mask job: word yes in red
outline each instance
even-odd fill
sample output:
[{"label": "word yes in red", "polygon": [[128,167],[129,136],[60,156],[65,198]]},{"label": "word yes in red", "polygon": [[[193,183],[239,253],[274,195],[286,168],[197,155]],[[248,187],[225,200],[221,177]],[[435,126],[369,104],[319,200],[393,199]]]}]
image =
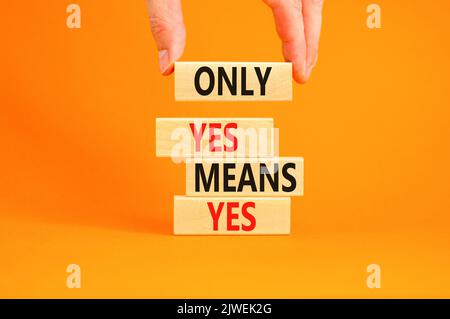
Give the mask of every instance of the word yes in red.
[{"label": "word yes in red", "polygon": [[[195,152],[201,152],[201,144],[205,131],[208,125],[209,145],[209,152],[222,152],[222,146],[217,144],[222,140],[222,124],[220,123],[202,123],[200,127],[196,127],[196,123],[189,123],[190,128],[194,138],[195,144]],[[231,129],[237,129],[237,123],[226,123],[223,128],[223,134],[227,140],[231,141],[231,146],[224,143],[224,147],[223,150],[226,152],[233,152],[237,150],[238,145],[238,141],[236,136],[232,134]]]},{"label": "word yes in red", "polygon": [[219,202],[218,206],[219,207],[215,208],[213,202],[207,202],[208,206],[211,216],[213,220],[213,230],[218,232],[219,224],[219,220],[222,214],[223,208],[226,203],[226,217],[227,221],[226,226],[227,231],[238,231],[241,229],[244,231],[251,231],[255,228],[256,224],[256,217],[249,212],[249,208],[256,208],[255,202],[246,202],[242,205],[241,212],[242,216],[250,222],[248,225],[243,224],[239,226],[232,221],[239,219],[239,213],[233,212],[234,209],[239,208],[240,205],[239,202]]}]

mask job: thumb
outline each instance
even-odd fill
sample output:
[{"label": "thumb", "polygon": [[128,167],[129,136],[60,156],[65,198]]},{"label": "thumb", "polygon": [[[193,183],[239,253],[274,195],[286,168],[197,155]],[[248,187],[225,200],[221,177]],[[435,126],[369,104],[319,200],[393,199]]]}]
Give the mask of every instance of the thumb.
[{"label": "thumb", "polygon": [[152,33],[156,43],[157,48],[159,52],[159,60],[160,72],[165,75],[171,74],[173,71],[173,63],[182,56],[185,46],[186,32],[183,21],[182,9],[181,4],[181,0],[146,0],[148,9]]}]

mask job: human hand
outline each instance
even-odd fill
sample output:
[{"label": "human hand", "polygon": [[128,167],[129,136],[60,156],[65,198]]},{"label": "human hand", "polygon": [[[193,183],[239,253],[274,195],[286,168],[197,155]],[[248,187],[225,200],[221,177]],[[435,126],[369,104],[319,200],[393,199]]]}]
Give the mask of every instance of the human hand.
[{"label": "human hand", "polygon": [[[323,0],[263,0],[273,11],[277,31],[282,43],[282,50],[285,60],[293,63],[293,78],[300,83],[305,83],[309,78],[313,69],[317,62],[319,42],[322,20],[322,12]],[[159,62],[161,74],[167,75],[172,73],[174,62],[180,58],[184,50],[186,38],[186,32],[183,19],[181,0],[146,0],[149,14],[152,32],[159,52]]]}]

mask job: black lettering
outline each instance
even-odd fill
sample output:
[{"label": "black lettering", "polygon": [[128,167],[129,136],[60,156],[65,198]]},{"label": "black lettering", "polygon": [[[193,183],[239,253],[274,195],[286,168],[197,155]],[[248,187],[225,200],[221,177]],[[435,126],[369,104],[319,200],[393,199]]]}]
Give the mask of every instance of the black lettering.
[{"label": "black lettering", "polygon": [[255,67],[255,69],[260,85],[260,94],[263,96],[265,96],[266,92],[266,84],[268,79],[271,72],[272,67],[267,67],[267,68],[263,77],[260,68],[261,67]]},{"label": "black lettering", "polygon": [[270,173],[266,165],[267,164],[261,163],[260,166],[260,190],[261,192],[265,191],[265,177],[267,177],[267,181],[268,180],[273,191],[278,191],[279,189],[279,170],[278,172],[279,167],[278,163],[274,163],[274,174],[273,178],[272,178]]},{"label": "black lettering", "polygon": [[[238,192],[242,192],[244,186],[251,186],[252,192],[256,192],[258,190],[257,189],[252,171],[252,168],[250,163],[244,163],[239,184],[238,187]],[[247,174],[248,175],[248,179],[246,179]]]},{"label": "black lettering", "polygon": [[236,191],[236,187],[234,186],[229,186],[229,181],[234,181],[235,179],[235,177],[232,173],[230,176],[229,171],[229,169],[235,169],[235,166],[237,166],[233,163],[224,163],[223,165],[224,185],[224,192],[234,192]]},{"label": "black lettering", "polygon": [[[194,80],[195,87],[197,91],[200,95],[205,96],[211,94],[214,88],[215,77],[213,71],[208,67],[205,66],[198,69],[195,75],[195,82]],[[202,74],[203,73],[207,73],[209,77],[209,84],[208,88],[204,90],[201,86],[200,83],[200,78]]]},{"label": "black lettering", "polygon": [[283,166],[282,171],[283,176],[289,181],[290,181],[290,186],[286,186],[284,185],[282,186],[282,190],[285,192],[291,192],[295,190],[296,186],[296,181],[295,177],[288,172],[288,169],[291,168],[295,169],[296,166],[295,163],[288,163]]},{"label": "black lettering", "polygon": [[247,86],[246,79],[246,67],[242,67],[241,70],[241,93],[243,96],[254,95],[254,91],[252,90],[247,90],[246,84]]},{"label": "black lettering", "polygon": [[211,169],[209,173],[208,179],[206,179],[206,175],[202,163],[195,163],[195,190],[196,192],[200,192],[200,176],[203,185],[203,189],[207,192],[210,190],[213,179],[214,181],[214,191],[217,192],[219,191],[219,180],[218,176],[219,172],[219,165],[218,163],[214,163],[211,165]]},{"label": "black lettering", "polygon": [[223,95],[223,82],[225,82],[229,90],[231,95],[237,95],[237,69],[236,67],[232,67],[232,78],[231,82],[224,68],[219,66],[218,71],[218,95]]}]

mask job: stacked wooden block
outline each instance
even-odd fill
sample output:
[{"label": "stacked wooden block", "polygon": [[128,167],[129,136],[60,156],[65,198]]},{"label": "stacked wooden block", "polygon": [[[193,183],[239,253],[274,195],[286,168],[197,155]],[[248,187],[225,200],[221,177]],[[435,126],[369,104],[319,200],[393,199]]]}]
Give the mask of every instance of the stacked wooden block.
[{"label": "stacked wooden block", "polygon": [[[278,157],[278,130],[274,128],[273,119],[267,118],[156,118],[156,156],[161,157],[171,157],[175,163],[183,163],[186,168],[186,195],[174,197],[174,235],[237,235],[290,234],[290,197],[303,195],[303,159],[299,157]],[[177,63],[175,67],[175,93],[177,100],[207,99],[212,100],[258,100],[262,99],[289,100],[292,95],[291,64],[284,63]],[[249,70],[254,70],[255,75],[245,74]]]}]

